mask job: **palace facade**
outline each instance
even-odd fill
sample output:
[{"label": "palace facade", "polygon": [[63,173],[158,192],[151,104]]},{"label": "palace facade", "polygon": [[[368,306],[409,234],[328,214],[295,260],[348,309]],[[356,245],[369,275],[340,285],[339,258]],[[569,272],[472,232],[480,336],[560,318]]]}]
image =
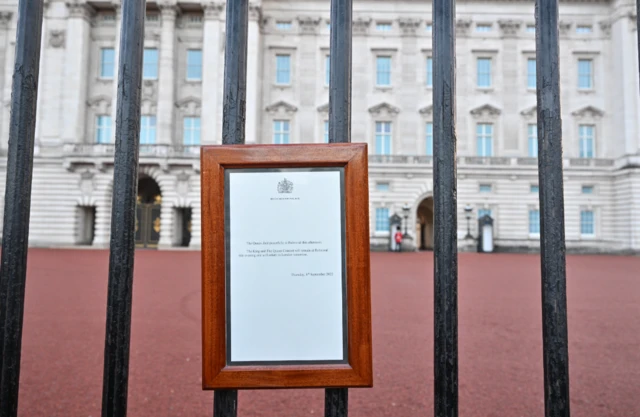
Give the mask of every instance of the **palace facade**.
[{"label": "palace facade", "polygon": [[[566,234],[569,251],[640,252],[640,114],[635,3],[628,0],[573,0],[560,2],[560,67],[563,127]],[[38,102],[38,113],[29,242],[34,246],[108,246],[111,212],[120,13],[119,1],[48,0],[45,7]],[[457,2],[457,36],[458,231],[461,249],[474,246],[466,231],[477,237],[477,217],[489,214],[493,219],[495,246],[502,250],[527,250],[539,247],[534,3],[520,0],[469,0]],[[145,28],[137,239],[141,247],[200,247],[200,180],[199,145],[221,143],[225,24],[225,2],[206,0],[148,0]],[[432,13],[430,2],[413,0],[355,1],[353,31],[353,112],[352,141],[369,143],[371,240],[373,249],[388,249],[392,216],[399,215],[418,248],[431,249],[433,236]],[[329,0],[267,0],[250,2],[246,133],[247,143],[320,143],[327,142],[329,43]],[[17,0],[3,0],[0,5],[0,137],[0,177],[5,178],[17,9]]]}]

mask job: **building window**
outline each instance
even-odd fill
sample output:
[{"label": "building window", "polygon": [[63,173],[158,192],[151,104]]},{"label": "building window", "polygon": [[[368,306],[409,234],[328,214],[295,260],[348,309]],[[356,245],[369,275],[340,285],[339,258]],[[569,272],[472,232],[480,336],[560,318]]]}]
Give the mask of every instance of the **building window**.
[{"label": "building window", "polygon": [[329,143],[329,123],[328,121],[324,121],[324,143]]},{"label": "building window", "polygon": [[100,78],[111,79],[114,77],[115,57],[115,52],[113,48],[101,48],[100,69]]},{"label": "building window", "polygon": [[432,27],[433,29],[432,23],[426,23],[425,27],[425,31],[430,32],[432,32]]},{"label": "building window", "polygon": [[581,34],[593,33],[592,32],[592,26],[590,25],[578,25],[576,28],[576,33]]},{"label": "building window", "polygon": [[526,26],[526,32],[529,33],[535,33],[536,31],[536,29],[535,24],[530,24]]},{"label": "building window", "polygon": [[590,59],[578,59],[578,85],[579,89],[593,89],[593,61]]},{"label": "building window", "polygon": [[535,89],[536,87],[536,59],[534,58],[528,58],[527,63],[527,88],[531,89]]},{"label": "building window", "polygon": [[290,55],[276,55],[276,84],[290,84],[291,80],[290,61]]},{"label": "building window", "polygon": [[483,208],[479,208],[477,211],[478,217],[479,219],[485,216],[486,215],[492,217],[492,211],[491,209]]},{"label": "building window", "polygon": [[392,24],[387,22],[380,22],[376,24],[376,30],[379,31],[388,32],[392,30]]},{"label": "building window", "polygon": [[185,117],[183,124],[183,145],[200,145],[200,117]]},{"label": "building window", "polygon": [[101,144],[105,144],[110,143],[111,139],[111,129],[112,121],[111,116],[105,115],[99,115],[96,119],[96,143]]},{"label": "building window", "polygon": [[477,142],[477,155],[483,157],[491,157],[492,153],[493,125],[485,123],[479,123],[477,126],[476,136]]},{"label": "building window", "polygon": [[391,122],[376,122],[376,129],[375,144],[376,154],[381,155],[391,155],[391,141],[392,137],[391,132]]},{"label": "building window", "polygon": [[325,60],[325,85],[328,86],[330,85],[330,55],[326,55]]},{"label": "building window", "polygon": [[484,88],[491,87],[491,58],[477,58],[477,87]]},{"label": "building window", "polygon": [[156,116],[141,116],[140,135],[140,144],[156,144]]},{"label": "building window", "polygon": [[288,120],[274,120],[273,125],[273,144],[288,144],[290,137],[290,124]]},{"label": "building window", "polygon": [[389,208],[376,208],[375,213],[375,228],[376,232],[389,232]]},{"label": "building window", "polygon": [[376,60],[376,86],[391,86],[391,56],[378,56]]},{"label": "building window", "polygon": [[579,125],[579,148],[580,158],[594,158],[594,126],[590,125]]},{"label": "building window", "polygon": [[433,85],[433,61],[432,57],[427,57],[426,62],[426,86],[428,87],[432,87]]},{"label": "building window", "polygon": [[426,122],[426,155],[429,156],[433,156],[433,124],[432,122],[428,122],[427,124]]},{"label": "building window", "polygon": [[277,21],[276,24],[276,28],[279,30],[290,30],[292,27],[292,23],[289,21]]},{"label": "building window", "polygon": [[582,210],[580,214],[580,230],[582,236],[592,236],[595,234],[594,219],[594,212],[591,210]]},{"label": "building window", "polygon": [[143,79],[158,79],[158,50],[154,48],[145,48],[143,56]]},{"label": "building window", "polygon": [[158,22],[159,20],[159,14],[157,13],[147,13],[145,17],[145,20],[149,22]]},{"label": "building window", "polygon": [[198,49],[191,49],[187,51],[187,80],[202,80],[202,50]]},{"label": "building window", "polygon": [[484,193],[491,193],[492,191],[492,185],[490,184],[480,184],[479,187],[479,192]]},{"label": "building window", "polygon": [[476,27],[476,32],[490,32],[492,27],[492,25],[490,24],[477,24]]},{"label": "building window", "polygon": [[535,194],[539,193],[539,186],[537,185],[531,185],[530,188],[530,192],[533,193],[537,193]]},{"label": "building window", "polygon": [[378,182],[380,183],[376,183],[376,190],[382,192],[388,192],[390,188],[390,184],[387,182]]},{"label": "building window", "polygon": [[540,233],[540,214],[538,209],[533,209],[529,210],[529,234],[534,235],[539,235]]},{"label": "building window", "polygon": [[529,157],[538,158],[538,145],[537,128],[537,124],[530,124],[527,126],[528,148],[528,153]]},{"label": "building window", "polygon": [[582,194],[593,194],[594,190],[594,187],[592,186],[582,186]]}]

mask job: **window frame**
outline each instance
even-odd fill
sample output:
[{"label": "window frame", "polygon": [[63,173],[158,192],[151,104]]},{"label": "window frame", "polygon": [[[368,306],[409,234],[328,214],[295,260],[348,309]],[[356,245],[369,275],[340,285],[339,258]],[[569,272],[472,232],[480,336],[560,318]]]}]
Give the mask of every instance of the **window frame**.
[{"label": "window frame", "polygon": [[[493,150],[494,146],[494,123],[484,122],[477,122],[476,125],[476,156],[481,157],[493,157],[494,155]],[[487,138],[490,145],[488,155],[487,152]],[[482,132],[479,131],[482,126]],[[482,146],[479,145],[482,141]],[[487,133],[487,127],[489,131]],[[482,151],[479,150],[482,148]]]},{"label": "window frame", "polygon": [[[540,226],[541,228],[540,219],[540,211],[538,207],[530,207],[528,211],[528,231],[530,237],[540,237]],[[532,213],[536,213],[537,217],[532,224]],[[535,226],[537,226],[537,231],[535,230],[536,228],[532,231],[532,226]]]},{"label": "window frame", "polygon": [[[100,52],[99,69],[98,67],[99,73],[99,78],[105,80],[114,80],[116,72],[115,65],[115,61],[116,55],[115,48],[111,46],[99,47]],[[106,51],[111,51],[113,55],[112,58],[112,62],[110,63],[111,67],[111,76],[105,76],[103,71],[105,66],[105,57],[104,55]]]},{"label": "window frame", "polygon": [[[183,146],[197,146],[201,145],[201,129],[202,125],[201,121],[201,117],[197,116],[183,116]],[[191,137],[189,141],[191,143],[187,143],[187,132],[189,132]],[[194,132],[197,132],[197,143],[194,143]],[[191,126],[187,126],[187,120],[192,122]],[[197,121],[197,128],[193,123]]]},{"label": "window frame", "polygon": [[[579,123],[578,126],[578,140],[579,148],[578,150],[579,158],[584,159],[592,159],[596,158],[596,125],[591,123]],[[591,141],[591,155],[588,154],[589,147],[583,148],[583,144],[590,139]],[[590,129],[591,135],[583,136],[583,128]],[[588,144],[588,142],[585,143]]]},{"label": "window frame", "polygon": [[[594,73],[595,65],[595,61],[593,57],[579,57],[577,60],[577,71],[578,91],[593,91],[595,87],[595,77]],[[587,75],[581,75],[581,62],[589,62],[589,72],[588,76],[589,84],[588,86],[582,86],[582,79]]]},{"label": "window frame", "polygon": [[[388,88],[392,87],[393,83],[393,56],[390,54],[376,54],[375,59],[375,66],[376,76],[375,74],[376,87],[381,88]],[[379,62],[382,59],[388,59],[388,72],[381,72]],[[380,84],[381,75],[388,74],[388,84]]]},{"label": "window frame", "polygon": [[[275,84],[279,86],[288,86],[292,85],[292,54],[283,52],[277,52],[274,57],[275,63],[274,69],[275,79]],[[280,62],[280,58],[287,58],[288,62],[288,67],[286,72],[279,67]],[[280,82],[280,74],[284,74],[287,73],[287,82]]]},{"label": "window frame", "polygon": [[[111,115],[107,114],[99,114],[95,116],[95,144],[111,144],[112,128],[113,124]],[[100,138],[102,137],[101,134],[106,134],[106,141],[101,141]],[[101,122],[104,120],[108,122],[105,126]]]},{"label": "window frame", "polygon": [[[390,234],[390,209],[387,207],[375,207],[374,218],[374,232],[377,234]],[[386,213],[386,218],[379,217],[379,213],[384,213],[382,212]],[[386,225],[386,228],[382,227]]]},{"label": "window frame", "polygon": [[[527,123],[527,151],[528,157],[533,158],[538,158],[538,136],[537,123]],[[535,142],[535,146],[532,146],[532,142]]]},{"label": "window frame", "polygon": [[[374,124],[374,149],[375,155],[393,155],[393,122],[389,120],[377,120]],[[388,153],[379,152],[378,139],[381,138],[383,143],[380,146],[381,151],[388,147]],[[384,129],[388,124],[388,132]],[[381,126],[381,131],[378,131],[378,126]]]},{"label": "window frame", "polygon": [[[157,119],[156,115],[148,115],[141,115],[140,124],[140,134],[139,139],[140,145],[153,145],[157,144]],[[143,132],[147,132],[144,143],[143,140]],[[154,139],[151,142],[150,139]]]},{"label": "window frame", "polygon": [[[159,80],[159,60],[160,58],[159,53],[159,49],[156,47],[145,47],[143,53],[143,80]],[[145,58],[147,55],[147,51],[155,51],[155,64],[154,68],[155,76],[147,76],[147,69],[150,68],[153,63],[146,62]]]},{"label": "window frame", "polygon": [[[188,48],[186,51],[186,73],[185,75],[186,81],[195,82],[202,81],[203,75],[203,50],[200,48]],[[199,65],[190,64],[189,59],[191,52],[199,52],[200,57],[200,61]],[[190,68],[199,68],[199,77],[195,78],[190,77],[189,72]]]},{"label": "window frame", "polygon": [[[488,56],[476,56],[476,87],[479,89],[489,89],[493,88],[493,78],[492,74],[493,66],[493,58]],[[482,75],[487,75],[488,79],[488,85],[480,85],[481,74],[480,63],[482,60],[488,62],[488,72],[485,74],[484,72]]]},{"label": "window frame", "polygon": [[[588,207],[581,207],[580,210],[579,225],[579,229],[581,238],[596,238],[596,213],[595,209]],[[584,232],[584,227],[586,222],[583,216],[588,213],[589,213],[591,217],[590,228],[591,226],[591,233]]]},{"label": "window frame", "polygon": [[[291,119],[274,119],[272,122],[272,144],[276,144],[285,145],[291,143]],[[276,124],[281,123],[282,129],[278,130]],[[280,138],[280,142],[277,141],[277,138]],[[283,128],[286,126],[286,129]]]}]

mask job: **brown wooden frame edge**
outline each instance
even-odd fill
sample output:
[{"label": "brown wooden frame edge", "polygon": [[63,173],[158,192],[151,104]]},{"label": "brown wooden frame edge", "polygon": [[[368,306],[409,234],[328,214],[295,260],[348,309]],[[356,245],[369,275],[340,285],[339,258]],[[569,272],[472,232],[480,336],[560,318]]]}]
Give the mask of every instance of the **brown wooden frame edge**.
[{"label": "brown wooden frame edge", "polygon": [[[336,143],[315,145],[307,144],[283,145],[238,145],[204,146],[201,150],[202,266],[202,314],[203,390],[223,389],[371,387],[373,383],[372,361],[369,216],[367,144]],[[252,366],[226,366],[225,302],[224,195],[224,168],[317,167],[332,167],[345,167],[345,218],[347,262],[348,350],[349,365]]]}]

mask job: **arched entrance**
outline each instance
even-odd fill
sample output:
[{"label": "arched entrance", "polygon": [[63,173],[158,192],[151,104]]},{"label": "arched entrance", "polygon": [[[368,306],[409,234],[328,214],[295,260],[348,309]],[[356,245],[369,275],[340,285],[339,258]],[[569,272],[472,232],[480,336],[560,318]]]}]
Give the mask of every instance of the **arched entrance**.
[{"label": "arched entrance", "polygon": [[433,199],[431,196],[421,201],[417,209],[416,218],[416,244],[419,250],[433,250],[433,244],[434,232]]},{"label": "arched entrance", "polygon": [[138,183],[138,192],[136,212],[136,219],[135,234],[136,246],[140,248],[157,248],[160,236],[160,218],[162,197],[160,188],[153,178],[146,176],[141,176]]}]

